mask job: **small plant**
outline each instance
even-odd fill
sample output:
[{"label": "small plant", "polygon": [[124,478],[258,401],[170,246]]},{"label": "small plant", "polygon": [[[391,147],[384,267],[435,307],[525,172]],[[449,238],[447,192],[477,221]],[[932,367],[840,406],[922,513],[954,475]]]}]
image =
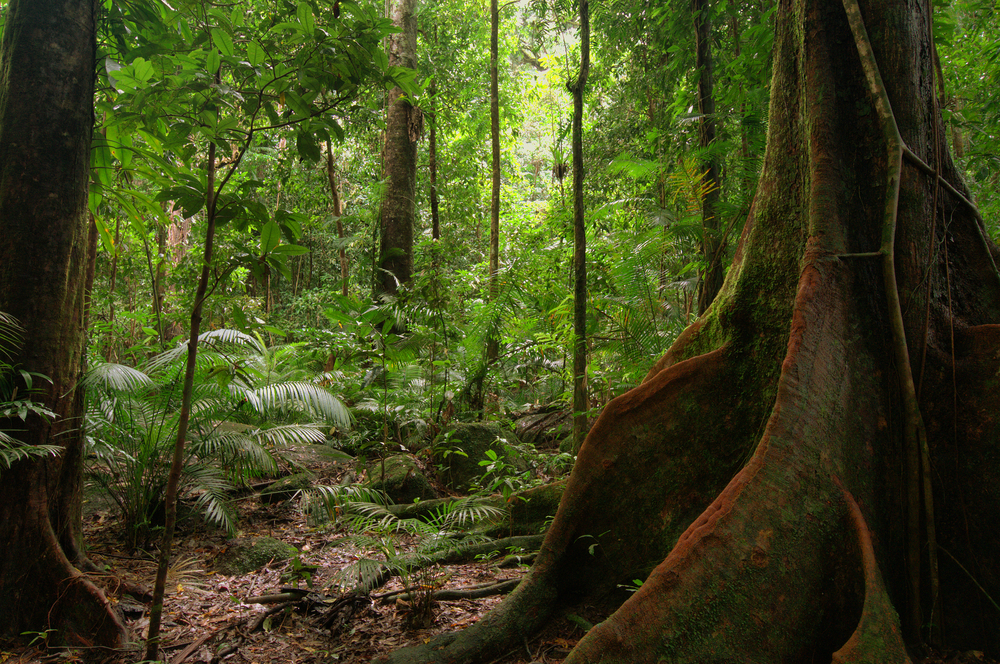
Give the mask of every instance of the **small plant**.
[{"label": "small plant", "polygon": [[639,579],[633,579],[632,581],[627,583],[621,584],[617,584],[617,587],[625,590],[628,592],[633,593],[637,591],[643,584],[643,580]]},{"label": "small plant", "polygon": [[26,638],[31,637],[30,641],[28,643],[28,647],[32,647],[36,645],[39,645],[43,647],[47,644],[49,637],[58,630],[53,629],[47,629],[42,631],[26,631],[21,633],[21,636]]},{"label": "small plant", "polygon": [[289,561],[287,569],[281,575],[280,580],[284,583],[291,584],[298,588],[300,582],[304,582],[309,589],[313,588],[313,574],[318,570],[318,566],[303,562],[301,558],[301,552],[299,552]]},{"label": "small plant", "polygon": [[487,458],[480,461],[478,465],[485,469],[482,485],[485,487],[486,493],[493,493],[499,491],[506,501],[510,500],[513,495],[526,487],[530,478],[530,471],[519,471],[516,466],[508,462],[505,457],[501,456],[493,449],[488,449],[485,453]]}]

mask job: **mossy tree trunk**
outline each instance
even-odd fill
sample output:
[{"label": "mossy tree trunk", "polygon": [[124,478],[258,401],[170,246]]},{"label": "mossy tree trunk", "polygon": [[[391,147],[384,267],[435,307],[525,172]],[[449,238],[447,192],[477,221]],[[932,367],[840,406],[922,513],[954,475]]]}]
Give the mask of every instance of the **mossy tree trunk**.
[{"label": "mossy tree trunk", "polygon": [[[1000,370],[1000,284],[995,265],[996,249],[987,239],[947,153],[934,100],[927,1],[780,0],[767,151],[756,199],[725,283],[708,312],[683,333],[638,388],[610,402],[587,437],[537,561],[516,592],[472,628],[388,656],[389,662],[473,662],[493,659],[516,647],[568,605],[604,606],[602,620],[579,643],[565,662],[658,662],[907,661],[907,645],[934,637],[951,647],[1000,654],[1000,590],[1000,497],[995,490],[1000,469],[997,377]],[[615,586],[635,578],[647,579],[625,602]],[[893,144],[895,127],[905,148]]]},{"label": "mossy tree trunk", "polygon": [[81,423],[83,408],[82,392],[76,388],[84,367],[86,284],[97,236],[89,221],[87,204],[93,112],[95,30],[94,3],[80,0],[15,0],[8,5],[0,59],[0,305],[0,310],[16,317],[24,328],[25,344],[11,360],[22,369],[47,375],[52,383],[34,382],[39,392],[31,397],[57,414],[50,422],[34,416],[23,424],[17,419],[0,421],[3,429],[22,429],[14,434],[26,445],[58,445],[64,449],[58,457],[23,460],[0,472],[0,633],[5,635],[56,630],[49,641],[78,645],[118,646],[125,630],[101,592],[77,569],[90,567],[82,548],[81,492],[84,438]]}]

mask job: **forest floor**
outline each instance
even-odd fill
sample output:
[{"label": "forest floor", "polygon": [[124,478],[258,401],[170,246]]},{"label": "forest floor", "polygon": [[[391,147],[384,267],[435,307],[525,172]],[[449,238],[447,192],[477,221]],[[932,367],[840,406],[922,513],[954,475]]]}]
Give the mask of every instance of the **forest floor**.
[{"label": "forest floor", "polygon": [[[312,526],[293,500],[267,504],[255,493],[239,501],[239,538],[273,537],[298,548],[297,561],[273,561],[257,571],[240,576],[227,576],[214,570],[214,561],[232,542],[223,531],[205,526],[200,518],[178,523],[164,606],[161,656],[170,664],[218,663],[259,664],[359,663],[404,646],[422,642],[440,633],[457,630],[473,623],[503,599],[501,595],[434,602],[427,626],[412,628],[414,612],[410,604],[395,597],[404,589],[400,577],[393,577],[369,596],[346,594],[340,590],[335,574],[361,557],[378,557],[343,541],[348,532],[336,525]],[[107,572],[96,579],[124,616],[132,645],[127,651],[104,659],[107,664],[129,664],[143,660],[142,640],[148,629],[148,598],[142,594],[153,587],[156,564],[154,554],[124,550],[115,512],[98,501],[85,507],[85,536],[90,559]],[[500,569],[498,559],[435,567],[420,578],[437,589],[457,589],[520,578],[528,568]],[[530,639],[496,664],[559,663],[585,633],[570,621]],[[22,650],[0,643],[0,664],[77,662],[87,659],[80,651],[46,651],[39,645]],[[318,475],[318,483],[336,485],[350,469],[338,464],[313,465],[310,469]],[[267,597],[295,585],[310,593],[298,601],[276,601]],[[298,580],[289,578],[296,568],[301,570]],[[398,545],[404,548],[414,543],[403,539]]]},{"label": "forest floor", "polygon": [[[240,501],[239,538],[272,537],[297,547],[299,561],[273,561],[256,571],[240,576],[227,576],[214,570],[214,561],[232,543],[225,533],[205,526],[199,518],[180,523],[165,595],[161,658],[170,664],[261,664],[362,663],[393,650],[428,640],[440,633],[461,629],[479,620],[502,596],[435,602],[428,625],[413,628],[414,607],[396,597],[404,588],[399,576],[365,596],[342,593],[335,574],[368,553],[345,542],[345,530],[334,525],[313,526],[293,501],[267,504],[253,493]],[[99,659],[105,664],[131,664],[143,660],[142,640],[148,628],[148,598],[141,597],[153,584],[156,562],[152,554],[123,551],[121,532],[113,512],[98,501],[85,507],[85,534],[90,557],[105,573],[96,579],[125,618],[132,644],[127,650]],[[566,618],[554,621],[549,628],[491,664],[555,664],[562,661],[585,632],[579,625]],[[496,559],[433,568],[421,581],[439,589],[466,588],[521,577],[527,568],[501,569]],[[0,664],[57,664],[95,660],[79,650],[45,650],[40,643],[25,648],[0,643]],[[913,664],[997,664],[982,653],[927,651]],[[313,468],[323,483],[336,484],[348,468],[331,464]],[[267,597],[296,584],[311,593],[291,602]],[[297,569],[301,570],[297,581],[288,577]],[[304,572],[312,574],[305,584]]]}]

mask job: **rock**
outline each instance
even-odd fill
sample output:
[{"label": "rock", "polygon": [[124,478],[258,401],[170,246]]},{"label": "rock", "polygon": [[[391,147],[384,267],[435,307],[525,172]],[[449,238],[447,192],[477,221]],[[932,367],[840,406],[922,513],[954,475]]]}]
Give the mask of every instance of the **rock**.
[{"label": "rock", "polygon": [[402,454],[386,458],[384,462],[384,478],[383,474],[383,463],[379,461],[372,463],[369,468],[369,478],[368,486],[385,492],[394,503],[410,503],[417,499],[422,500],[436,498],[437,494],[427,478],[421,471],[413,457],[409,455]]},{"label": "rock", "polygon": [[283,561],[291,558],[298,554],[298,550],[294,546],[270,537],[263,537],[254,539],[241,538],[231,541],[223,552],[215,558],[215,571],[225,575],[242,575],[261,569],[272,561]]},{"label": "rock", "polygon": [[260,498],[262,502],[272,504],[293,498],[299,492],[311,488],[315,479],[314,473],[309,472],[300,472],[282,478],[269,485],[260,492]]},{"label": "rock", "polygon": [[571,437],[572,431],[572,418],[570,409],[560,409],[550,405],[534,411],[524,414],[515,421],[515,433],[520,441],[533,445],[539,449],[553,449],[560,448],[561,442]]},{"label": "rock", "polygon": [[480,461],[488,460],[487,450],[492,450],[518,473],[528,469],[526,461],[514,445],[514,437],[495,424],[459,424],[447,432],[441,434],[436,438],[433,448],[433,457],[440,470],[441,479],[451,490],[462,491],[476,490],[480,488],[480,480],[487,471],[486,467],[480,465]]}]

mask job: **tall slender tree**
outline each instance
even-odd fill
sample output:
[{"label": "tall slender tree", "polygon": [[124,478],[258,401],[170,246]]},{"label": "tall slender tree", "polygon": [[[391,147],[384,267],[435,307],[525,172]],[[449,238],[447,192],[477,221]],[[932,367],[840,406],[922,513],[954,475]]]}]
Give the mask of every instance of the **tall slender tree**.
[{"label": "tall slender tree", "polygon": [[703,155],[702,162],[703,177],[702,184],[702,257],[705,263],[698,295],[698,309],[700,314],[705,312],[722,286],[725,271],[719,214],[720,186],[719,160],[713,151],[716,137],[716,126],[714,88],[714,66],[711,47],[712,25],[710,13],[711,9],[709,0],[692,0],[696,56],[696,67],[698,75],[699,145]]},{"label": "tall slender tree", "polygon": [[573,262],[574,268],[574,350],[573,373],[573,450],[579,450],[587,430],[589,404],[587,380],[587,277],[586,220],[584,198],[583,119],[584,109],[584,98],[590,66],[590,21],[588,0],[579,0],[580,26],[580,49],[581,59],[579,72],[575,80],[568,82],[567,86],[573,97],[572,135],[574,246]]},{"label": "tall slender tree", "polygon": [[[396,293],[399,285],[410,283],[413,271],[413,231],[415,212],[417,142],[422,132],[422,115],[420,110],[411,104],[401,87],[395,85],[389,94],[383,158],[386,181],[385,193],[381,208],[381,235],[376,292]],[[389,66],[416,68],[417,27],[416,0],[397,0],[393,8],[393,23],[401,31],[388,37]]]},{"label": "tall slender tree", "polygon": [[[489,294],[491,301],[495,301],[499,293],[499,224],[500,212],[501,166],[499,100],[498,51],[499,41],[499,11],[498,0],[490,0],[491,31],[490,44],[490,114],[491,136],[491,206],[489,248]],[[499,352],[499,341],[495,333],[491,333],[487,338],[486,360],[488,365],[496,360]]]},{"label": "tall slender tree", "polygon": [[63,452],[56,457],[22,459],[0,474],[0,543],[0,633],[15,636],[23,632],[54,630],[53,640],[73,645],[118,646],[125,630],[104,596],[79,570],[91,568],[82,546],[81,490],[84,437],[81,425],[83,402],[78,383],[84,368],[86,285],[96,246],[87,208],[93,114],[95,31],[95,3],[85,0],[13,0],[7,5],[0,63],[0,310],[16,317],[30,342],[17,350],[13,362],[22,369],[46,375],[51,381],[35,385],[34,397],[56,414],[51,420],[32,415],[23,425],[17,420],[0,421],[0,429],[23,429],[15,434],[26,445],[59,445]]}]

